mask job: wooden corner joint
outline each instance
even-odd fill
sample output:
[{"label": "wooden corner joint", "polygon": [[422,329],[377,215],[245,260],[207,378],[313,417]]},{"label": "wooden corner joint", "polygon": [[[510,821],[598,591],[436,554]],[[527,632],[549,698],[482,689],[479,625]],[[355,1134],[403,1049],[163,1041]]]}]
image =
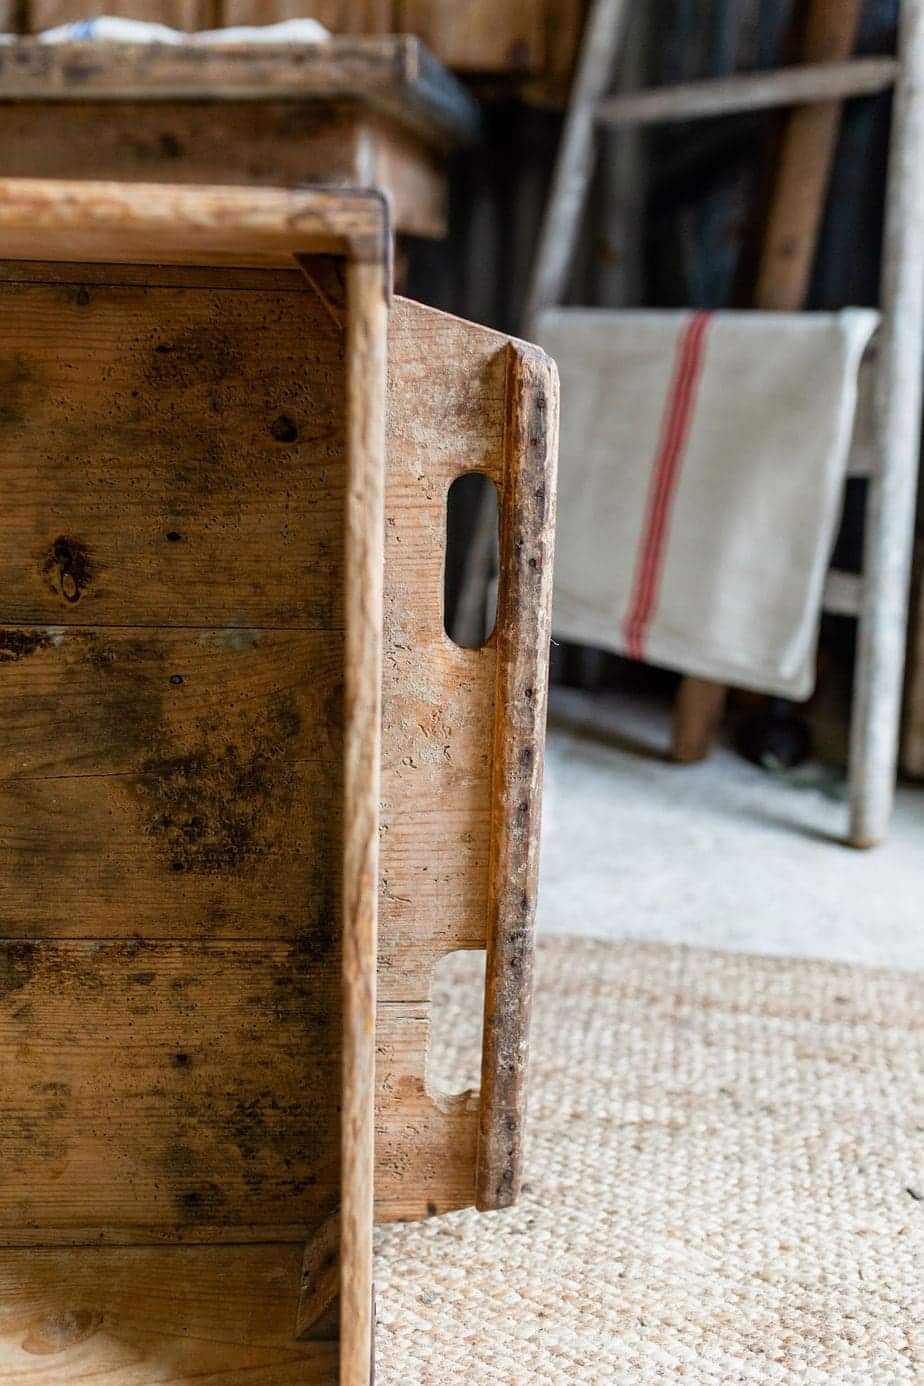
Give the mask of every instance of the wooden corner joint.
[{"label": "wooden corner joint", "polygon": [[337,190],[337,197],[347,199],[361,212],[357,225],[349,230],[345,237],[348,258],[355,263],[381,265],[387,299],[390,305],[393,274],[394,238],[390,198],[384,190],[375,188],[345,188]]}]

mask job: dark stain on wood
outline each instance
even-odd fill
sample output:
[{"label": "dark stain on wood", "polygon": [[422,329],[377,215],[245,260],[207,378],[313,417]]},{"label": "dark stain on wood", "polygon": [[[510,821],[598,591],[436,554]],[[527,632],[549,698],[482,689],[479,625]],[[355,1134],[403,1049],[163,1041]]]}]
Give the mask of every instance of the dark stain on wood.
[{"label": "dark stain on wood", "polygon": [[7,942],[0,950],[0,1000],[4,1000],[11,994],[17,992],[27,986],[31,981],[35,964],[36,946],[33,942]]},{"label": "dark stain on wood", "polygon": [[171,871],[216,875],[240,869],[245,863],[262,855],[270,844],[274,815],[291,797],[293,771],[266,737],[258,737],[249,749],[228,743],[220,752],[207,747],[194,754],[146,761],[137,787],[148,808],[148,828],[167,855]]},{"label": "dark stain on wood", "polygon": [[0,663],[9,663],[16,662],[33,654],[38,650],[48,648],[52,642],[48,631],[39,630],[10,629],[0,631]]},{"label": "dark stain on wood", "polygon": [[54,593],[70,604],[78,602],[96,575],[96,567],[85,544],[79,540],[62,535],[53,540],[44,556],[42,570],[46,583]]}]

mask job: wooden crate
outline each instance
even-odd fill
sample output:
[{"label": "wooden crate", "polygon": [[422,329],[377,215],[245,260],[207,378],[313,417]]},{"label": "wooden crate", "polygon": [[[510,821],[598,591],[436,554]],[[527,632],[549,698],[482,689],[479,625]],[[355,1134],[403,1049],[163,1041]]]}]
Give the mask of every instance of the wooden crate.
[{"label": "wooden crate", "polygon": [[317,45],[255,44],[224,48],[84,42],[50,45],[26,38],[0,48],[0,176],[285,187],[320,184],[378,189],[389,197],[395,230],[430,237],[446,234],[445,156],[476,137],[479,119],[475,103],[414,37],[337,38]]},{"label": "wooden crate", "polygon": [[[0,943],[0,1378],[38,1383],[304,1382],[369,1380],[374,1045],[375,1213],[384,1219],[511,1202],[518,1188],[540,797],[557,407],[554,367],[534,349],[405,301],[388,314],[387,409],[385,337],[388,233],[380,199],[342,194],[5,181],[0,186],[0,471],[4,478],[0,720],[4,939]],[[501,497],[503,572],[496,634],[481,650],[460,649],[445,636],[441,609],[446,493],[453,478],[474,468],[493,477]],[[448,950],[488,948],[482,1095],[433,1094],[425,1071],[433,967]]]},{"label": "wooden crate", "polygon": [[309,15],[337,35],[413,34],[423,39],[440,60],[453,68],[476,74],[531,76],[563,99],[579,38],[584,6],[581,0],[509,0],[505,5],[476,0],[453,3],[445,0],[305,0],[0,0],[0,21],[5,29],[34,34],[53,26],[102,14],[159,22],[184,30],[240,25],[266,25]]}]

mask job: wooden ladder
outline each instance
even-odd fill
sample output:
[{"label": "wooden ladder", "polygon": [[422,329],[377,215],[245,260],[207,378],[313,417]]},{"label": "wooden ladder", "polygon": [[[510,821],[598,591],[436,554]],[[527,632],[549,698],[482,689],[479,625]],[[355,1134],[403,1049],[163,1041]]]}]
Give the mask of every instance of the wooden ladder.
[{"label": "wooden ladder", "polygon": [[[898,58],[851,58],[862,0],[810,0],[800,66],[608,96],[607,92],[630,12],[628,0],[594,0],[585,32],[526,303],[525,335],[534,336],[540,312],[560,303],[565,293],[596,157],[596,135],[600,127],[675,121],[793,106],[786,125],[762,254],[754,305],[763,310],[792,311],[804,308],[844,99],[895,89],[881,289],[882,325],[877,345],[873,445],[859,473],[869,478],[863,575],[832,571],[825,592],[824,609],[860,618],[849,753],[850,816],[849,841],[867,847],[884,837],[891,813],[896,770],[920,429],[922,352],[924,347],[924,166],[918,156],[924,134],[924,0],[902,0]],[[724,708],[726,688],[706,680],[684,678],[675,707],[674,755],[689,762],[707,755]]]}]

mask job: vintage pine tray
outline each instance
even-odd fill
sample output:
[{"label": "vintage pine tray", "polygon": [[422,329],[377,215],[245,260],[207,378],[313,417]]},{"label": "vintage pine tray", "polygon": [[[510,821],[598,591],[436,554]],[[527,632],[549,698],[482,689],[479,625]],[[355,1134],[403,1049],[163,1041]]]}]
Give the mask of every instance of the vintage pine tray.
[{"label": "vintage pine tray", "polygon": [[[517,1196],[528,1020],[549,615],[557,407],[554,367],[535,349],[406,301],[386,306],[389,238],[383,202],[369,195],[9,180],[0,184],[0,901],[0,1382],[101,1384],[363,1382],[370,1380],[372,1185],[379,1219],[412,1218],[467,1205],[501,1207]],[[472,468],[493,477],[500,495],[502,569],[496,633],[482,649],[459,649],[443,631],[442,603],[446,495],[452,480]],[[488,948],[482,1093],[433,1094],[425,1076],[432,970],[448,950]]]}]

